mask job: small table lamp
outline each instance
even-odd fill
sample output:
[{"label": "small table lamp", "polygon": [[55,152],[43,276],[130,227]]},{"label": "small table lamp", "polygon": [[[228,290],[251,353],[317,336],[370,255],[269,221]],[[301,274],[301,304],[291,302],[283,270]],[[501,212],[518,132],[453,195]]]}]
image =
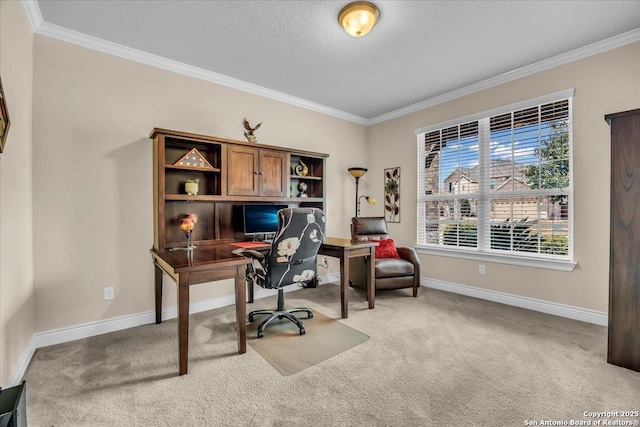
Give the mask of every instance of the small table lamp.
[{"label": "small table lamp", "polygon": [[198,216],[195,214],[188,214],[178,222],[179,227],[185,234],[186,239],[187,243],[185,248],[179,247],[171,248],[170,251],[181,250],[187,250],[190,254],[197,246],[193,246],[193,235],[192,233],[195,227],[198,222]]}]

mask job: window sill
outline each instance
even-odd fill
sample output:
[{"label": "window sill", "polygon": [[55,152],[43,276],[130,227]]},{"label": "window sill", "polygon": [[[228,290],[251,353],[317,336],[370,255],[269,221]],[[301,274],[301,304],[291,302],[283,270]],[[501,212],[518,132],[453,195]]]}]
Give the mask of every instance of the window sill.
[{"label": "window sill", "polygon": [[416,251],[422,254],[451,257],[506,264],[563,271],[572,272],[578,263],[572,261],[543,258],[526,257],[503,254],[480,252],[469,250],[441,248],[437,248],[428,246],[415,246]]}]

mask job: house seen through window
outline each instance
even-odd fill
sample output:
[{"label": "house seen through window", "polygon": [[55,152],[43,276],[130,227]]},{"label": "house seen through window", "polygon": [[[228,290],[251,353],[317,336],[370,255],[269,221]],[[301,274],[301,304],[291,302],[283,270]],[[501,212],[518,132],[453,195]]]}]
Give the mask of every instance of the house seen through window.
[{"label": "house seen through window", "polygon": [[420,194],[418,218],[418,245],[529,257],[549,257],[571,260],[571,173],[570,169],[571,137],[571,96],[532,105],[520,104],[516,110],[497,109],[491,112],[417,130],[419,163],[418,176]]}]

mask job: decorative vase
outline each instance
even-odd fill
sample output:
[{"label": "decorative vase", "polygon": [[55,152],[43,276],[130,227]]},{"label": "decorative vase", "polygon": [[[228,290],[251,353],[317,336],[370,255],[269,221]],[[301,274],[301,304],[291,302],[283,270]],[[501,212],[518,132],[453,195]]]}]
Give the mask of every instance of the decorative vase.
[{"label": "decorative vase", "polygon": [[[186,241],[186,247],[175,247],[168,250],[173,251],[185,250],[189,252],[189,256],[191,257],[193,249],[197,247],[193,243],[193,231],[195,226],[198,222],[198,218],[197,214],[188,214],[183,218],[179,220],[178,225],[180,229],[184,232]],[[193,258],[189,258],[189,265],[192,265]]]},{"label": "decorative vase", "polygon": [[192,232],[195,227],[197,220],[197,216],[194,218],[190,216],[186,216],[188,217],[182,219],[179,224],[180,229],[185,233],[186,241],[186,250],[193,250],[195,247],[192,240]]},{"label": "decorative vase", "polygon": [[306,164],[304,164],[300,159],[299,163],[301,163],[295,167],[295,173],[299,176],[307,176],[309,172],[309,170]]},{"label": "decorative vase", "polygon": [[195,182],[186,182],[185,185],[185,190],[188,195],[197,195],[199,188],[199,183]]}]

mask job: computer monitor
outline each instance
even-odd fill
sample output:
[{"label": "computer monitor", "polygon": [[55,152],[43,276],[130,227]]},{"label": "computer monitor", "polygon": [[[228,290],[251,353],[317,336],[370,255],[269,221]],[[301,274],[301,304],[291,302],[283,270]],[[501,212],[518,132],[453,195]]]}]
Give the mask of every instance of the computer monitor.
[{"label": "computer monitor", "polygon": [[245,204],[243,208],[243,214],[244,234],[248,236],[257,236],[261,235],[265,238],[276,233],[278,229],[278,211],[289,207],[287,205],[277,204]]}]

